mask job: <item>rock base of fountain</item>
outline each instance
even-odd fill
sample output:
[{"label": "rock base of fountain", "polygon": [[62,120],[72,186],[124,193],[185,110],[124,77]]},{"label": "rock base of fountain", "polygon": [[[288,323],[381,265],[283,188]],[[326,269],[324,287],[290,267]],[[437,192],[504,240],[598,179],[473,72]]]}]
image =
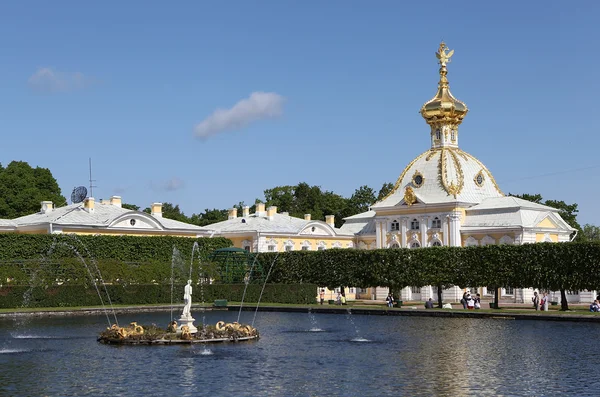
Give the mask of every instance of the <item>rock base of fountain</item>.
[{"label": "rock base of fountain", "polygon": [[149,326],[143,326],[136,323],[132,323],[127,327],[119,327],[116,324],[102,332],[98,338],[99,342],[107,344],[155,345],[209,343],[240,342],[254,340],[259,338],[258,330],[252,326],[236,323],[224,323],[222,320],[215,325],[206,325],[202,326],[193,334],[186,324],[178,328],[175,322],[169,324],[166,330],[155,325]]},{"label": "rock base of fountain", "polygon": [[179,320],[179,333],[183,333],[185,329],[184,327],[186,327],[190,334],[195,334],[199,331],[198,330],[193,324],[195,320],[191,315],[187,315],[187,316],[182,315]]}]

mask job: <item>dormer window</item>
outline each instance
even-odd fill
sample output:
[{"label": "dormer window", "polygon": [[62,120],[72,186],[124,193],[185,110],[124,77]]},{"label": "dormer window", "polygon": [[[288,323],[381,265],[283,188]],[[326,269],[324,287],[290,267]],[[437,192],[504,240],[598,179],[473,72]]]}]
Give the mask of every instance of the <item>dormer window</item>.
[{"label": "dormer window", "polygon": [[419,230],[420,226],[420,224],[419,222],[416,218],[411,221],[411,230]]},{"label": "dormer window", "polygon": [[391,224],[391,231],[399,231],[399,222],[397,220],[393,220]]},{"label": "dormer window", "polygon": [[441,228],[441,220],[437,217],[435,217],[432,221],[432,228]]},{"label": "dormer window", "polygon": [[135,226],[136,222],[136,221],[135,219],[131,219],[130,221],[130,225],[133,226]]}]

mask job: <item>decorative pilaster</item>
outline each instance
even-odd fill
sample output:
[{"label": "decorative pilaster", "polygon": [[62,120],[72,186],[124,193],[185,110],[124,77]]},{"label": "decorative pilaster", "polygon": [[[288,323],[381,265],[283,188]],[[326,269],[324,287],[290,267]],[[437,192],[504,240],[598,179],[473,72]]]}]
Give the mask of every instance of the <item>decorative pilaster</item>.
[{"label": "decorative pilaster", "polygon": [[442,216],[442,231],[443,245],[448,247],[449,243],[449,230],[448,226],[449,220],[449,215],[444,215],[446,216]]},{"label": "decorative pilaster", "polygon": [[450,217],[450,246],[461,246],[460,224],[461,212],[456,210],[451,212]]},{"label": "decorative pilaster", "polygon": [[421,247],[426,247],[427,245],[427,239],[428,221],[429,217],[424,216],[420,218],[420,222],[419,227],[420,225],[421,243]]},{"label": "decorative pilaster", "polygon": [[408,217],[403,217],[400,219],[401,231],[401,244],[400,244],[402,248],[406,248],[407,244],[407,225]]},{"label": "decorative pilaster", "polygon": [[375,222],[376,236],[376,248],[381,248],[381,239],[382,241],[381,230],[380,225],[381,221],[377,219]]}]

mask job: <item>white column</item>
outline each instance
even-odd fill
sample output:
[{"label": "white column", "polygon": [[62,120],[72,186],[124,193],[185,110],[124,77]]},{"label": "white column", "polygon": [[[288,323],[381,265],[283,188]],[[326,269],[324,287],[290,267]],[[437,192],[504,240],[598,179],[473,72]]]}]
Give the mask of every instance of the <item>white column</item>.
[{"label": "white column", "polygon": [[403,217],[400,219],[401,231],[401,244],[400,244],[402,248],[406,248],[406,244],[407,238],[406,233],[407,235],[407,222],[408,218],[407,217]]},{"label": "white column", "polygon": [[443,244],[444,246],[448,246],[449,242],[449,237],[448,220],[449,216],[448,215],[444,215],[443,217],[442,215],[442,232]]},{"label": "white column", "polygon": [[454,210],[450,215],[450,246],[461,246],[460,224],[460,220],[461,212]]},{"label": "white column", "polygon": [[376,248],[381,248],[381,240],[382,240],[380,224],[380,220],[376,220],[375,222],[376,236]]},{"label": "white column", "polygon": [[421,243],[421,247],[426,247],[427,245],[427,239],[428,221],[428,217],[424,216],[420,218],[420,225]]},{"label": "white column", "polygon": [[388,228],[388,220],[386,219],[382,219],[381,222],[380,226],[381,230],[380,234],[382,238],[381,247],[382,248],[387,248],[388,246],[387,242]]}]

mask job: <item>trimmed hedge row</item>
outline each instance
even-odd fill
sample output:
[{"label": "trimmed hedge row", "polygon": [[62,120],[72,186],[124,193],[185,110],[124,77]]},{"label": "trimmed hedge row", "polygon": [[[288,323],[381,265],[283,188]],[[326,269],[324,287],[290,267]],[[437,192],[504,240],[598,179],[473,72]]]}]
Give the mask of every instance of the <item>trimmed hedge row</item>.
[{"label": "trimmed hedge row", "polygon": [[[102,304],[97,291],[93,286],[72,285],[72,286],[38,287],[16,286],[0,288],[0,308],[8,308],[29,307],[33,308],[46,307],[66,307],[97,306]],[[171,304],[171,285],[152,285],[106,285],[106,292],[103,286],[99,286],[100,294],[104,303],[108,306],[107,290],[112,304],[119,305],[156,304]],[[297,304],[308,304],[316,302],[317,286],[313,284],[290,285],[266,284],[261,302]],[[217,299],[226,299],[230,301],[241,302],[245,285],[236,284],[226,285],[213,284],[204,286],[194,286],[193,303],[201,303],[203,294],[205,302],[212,302]],[[244,302],[251,303],[257,303],[263,286],[249,284],[246,291]],[[173,302],[179,304],[183,303],[183,293],[184,285],[176,285],[173,289]]]},{"label": "trimmed hedge row", "polygon": [[323,251],[298,251],[282,253],[263,253],[259,259],[265,263],[275,262],[269,280],[275,283],[297,283],[306,282],[328,287],[349,286],[360,287],[385,286],[395,289],[410,286],[438,285],[447,286],[456,285],[461,287],[478,286],[509,286],[517,288],[533,287],[551,290],[589,290],[600,289],[600,243],[537,243],[520,245],[494,245],[471,247],[434,247],[414,249],[389,249],[367,250],[335,249]]}]

